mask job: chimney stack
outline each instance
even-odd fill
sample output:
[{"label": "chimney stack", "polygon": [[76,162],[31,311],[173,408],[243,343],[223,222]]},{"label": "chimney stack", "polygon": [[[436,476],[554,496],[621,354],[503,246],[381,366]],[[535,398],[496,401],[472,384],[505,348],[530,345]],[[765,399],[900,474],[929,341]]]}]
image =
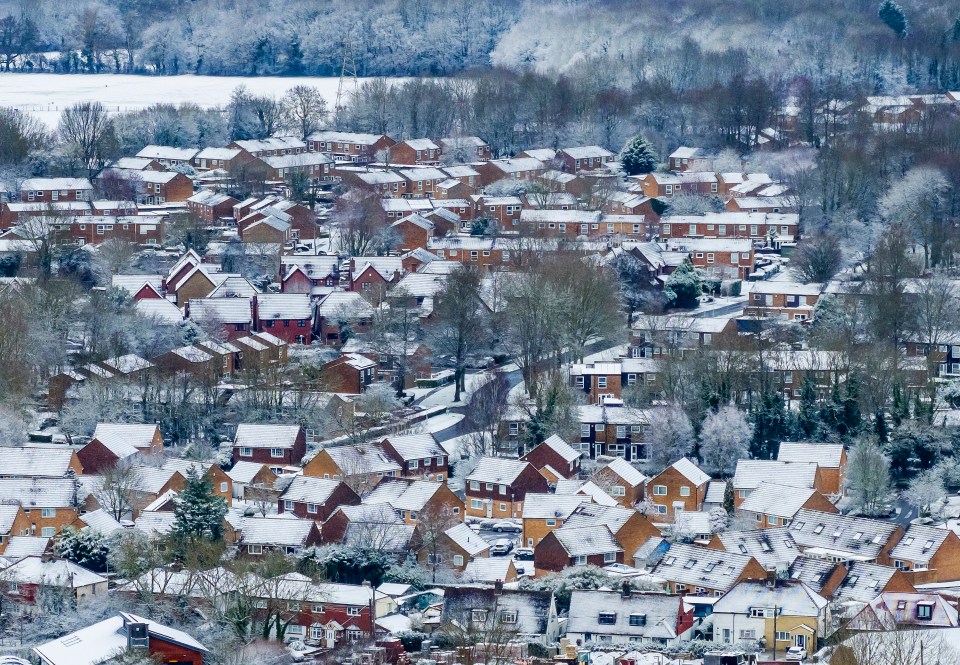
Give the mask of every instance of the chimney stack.
[{"label": "chimney stack", "polygon": [[494,592],[496,596],[502,595],[503,591],[503,580],[498,579],[494,583]]},{"label": "chimney stack", "polygon": [[630,599],[632,591],[631,586],[629,581],[624,580],[622,583],[621,592],[621,596],[625,599]]},{"label": "chimney stack", "polygon": [[766,570],[766,582],[768,587],[772,588],[776,588],[777,584],[777,572],[776,567],[767,567]]}]

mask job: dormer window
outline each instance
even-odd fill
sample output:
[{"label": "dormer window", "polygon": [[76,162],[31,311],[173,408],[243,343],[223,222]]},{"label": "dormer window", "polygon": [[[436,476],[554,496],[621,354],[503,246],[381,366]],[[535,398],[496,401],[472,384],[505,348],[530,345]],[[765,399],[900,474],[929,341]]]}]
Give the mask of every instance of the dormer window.
[{"label": "dormer window", "polygon": [[598,616],[598,624],[603,625],[614,625],[616,622],[616,613],[612,612],[600,612]]},{"label": "dormer window", "polygon": [[928,620],[932,619],[933,603],[927,602],[922,602],[917,604],[917,620]]}]

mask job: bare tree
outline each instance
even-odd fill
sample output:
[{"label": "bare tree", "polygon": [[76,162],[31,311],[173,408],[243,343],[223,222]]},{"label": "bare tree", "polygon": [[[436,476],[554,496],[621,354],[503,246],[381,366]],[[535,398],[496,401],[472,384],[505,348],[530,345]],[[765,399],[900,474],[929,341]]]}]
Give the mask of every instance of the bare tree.
[{"label": "bare tree", "polygon": [[460,516],[453,515],[449,507],[445,505],[439,506],[432,505],[419,513],[414,539],[418,553],[426,553],[426,563],[432,574],[432,582],[437,583],[437,571],[449,568],[451,564],[452,549],[446,531],[453,526],[461,521]]},{"label": "bare tree", "polygon": [[440,301],[435,307],[435,322],[430,331],[432,346],[438,354],[451,356],[454,368],[455,402],[459,402],[465,387],[466,366],[470,356],[485,348],[488,342],[487,329],[487,312],[480,296],[480,273],[471,267],[461,267],[450,274],[443,289],[436,297]]},{"label": "bare tree", "polygon": [[803,240],[790,258],[790,266],[804,282],[828,282],[839,270],[842,263],[842,256],[841,245],[838,238],[828,234],[824,234]]},{"label": "bare tree", "polygon": [[[482,384],[471,396],[467,417],[470,429],[479,433],[485,449],[488,444],[495,450],[500,449],[502,443],[500,433],[500,426],[510,406],[510,385],[505,375],[502,371],[497,370],[492,372],[490,379]],[[486,448],[484,453],[491,453]]]},{"label": "bare tree", "polygon": [[328,116],[328,108],[325,100],[317,88],[304,85],[299,85],[289,89],[281,100],[284,127],[286,131],[294,133],[304,140],[321,126]]},{"label": "bare tree", "polygon": [[103,105],[98,102],[79,102],[67,108],[60,115],[59,134],[64,142],[90,176],[92,176],[101,169],[115,148],[115,140],[113,123]]},{"label": "bare tree", "polygon": [[716,477],[725,478],[731,477],[736,467],[737,460],[747,457],[752,436],[753,428],[747,421],[742,411],[734,406],[727,405],[714,412],[710,412],[704,420],[700,435],[700,456],[703,461],[705,470]]},{"label": "bare tree", "polygon": [[138,466],[129,461],[121,461],[103,470],[99,475],[100,480],[95,489],[93,495],[100,507],[118,520],[139,508],[136,501],[142,482],[142,477]]},{"label": "bare tree", "polygon": [[848,464],[848,473],[846,481],[855,506],[868,516],[877,514],[882,504],[887,498],[891,491],[890,465],[877,444],[867,439],[861,439],[852,447]]}]

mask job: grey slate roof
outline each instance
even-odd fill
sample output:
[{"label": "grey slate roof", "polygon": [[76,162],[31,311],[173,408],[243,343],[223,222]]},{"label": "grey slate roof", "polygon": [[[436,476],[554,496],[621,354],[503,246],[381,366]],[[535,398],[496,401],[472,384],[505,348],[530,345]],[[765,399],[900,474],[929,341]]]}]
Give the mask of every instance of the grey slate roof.
[{"label": "grey slate roof", "polygon": [[[494,589],[472,586],[448,587],[444,595],[442,618],[444,623],[455,623],[464,627],[472,626],[482,633],[484,626],[488,628],[495,625],[497,613],[504,611],[517,611],[517,619],[515,629],[520,636],[543,636],[547,631],[553,603],[551,593],[542,591],[526,591],[505,589],[498,595]],[[487,622],[479,626],[472,620],[472,610],[487,610]]]},{"label": "grey slate roof", "polygon": [[794,517],[789,528],[795,542],[802,547],[807,554],[836,556],[843,559],[874,561],[897,528],[896,524],[860,517],[854,517],[805,509],[801,509]]},{"label": "grey slate roof", "polygon": [[790,565],[801,553],[793,539],[790,531],[786,526],[748,531],[730,531],[717,535],[725,550],[733,552],[752,556],[765,568]]},{"label": "grey slate roof", "polygon": [[[626,599],[618,592],[594,590],[576,590],[572,592],[567,631],[573,633],[589,633],[596,635],[628,636],[628,639],[675,639],[682,600],[681,596],[650,593],[633,593]],[[613,624],[599,624],[599,613],[614,614],[615,620]],[[642,625],[631,625],[631,616],[643,616]]]},{"label": "grey slate roof", "polygon": [[889,555],[891,559],[897,559],[909,561],[921,568],[927,564],[950,534],[949,530],[929,526],[912,524],[907,529],[900,541],[894,546]]},{"label": "grey slate roof", "polygon": [[666,580],[687,585],[689,589],[699,586],[714,590],[725,591],[731,588],[751,560],[751,556],[711,549],[694,545],[680,544],[673,544],[653,570],[654,574]]}]

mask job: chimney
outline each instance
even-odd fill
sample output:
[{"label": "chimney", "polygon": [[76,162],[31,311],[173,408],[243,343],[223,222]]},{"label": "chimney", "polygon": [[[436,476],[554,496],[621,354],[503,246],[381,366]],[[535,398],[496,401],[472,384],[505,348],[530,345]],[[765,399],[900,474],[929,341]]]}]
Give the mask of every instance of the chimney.
[{"label": "chimney", "polygon": [[139,649],[149,649],[149,636],[147,623],[133,621],[124,616],[125,627],[127,636],[127,646],[128,650]]},{"label": "chimney", "polygon": [[777,584],[777,572],[776,567],[766,567],[766,583],[768,587],[772,588],[776,588]]},{"label": "chimney", "polygon": [[503,591],[503,580],[498,579],[494,583],[494,592],[496,596],[502,595]]},{"label": "chimney", "polygon": [[621,593],[621,597],[625,599],[630,599],[632,590],[629,581],[622,581]]}]

